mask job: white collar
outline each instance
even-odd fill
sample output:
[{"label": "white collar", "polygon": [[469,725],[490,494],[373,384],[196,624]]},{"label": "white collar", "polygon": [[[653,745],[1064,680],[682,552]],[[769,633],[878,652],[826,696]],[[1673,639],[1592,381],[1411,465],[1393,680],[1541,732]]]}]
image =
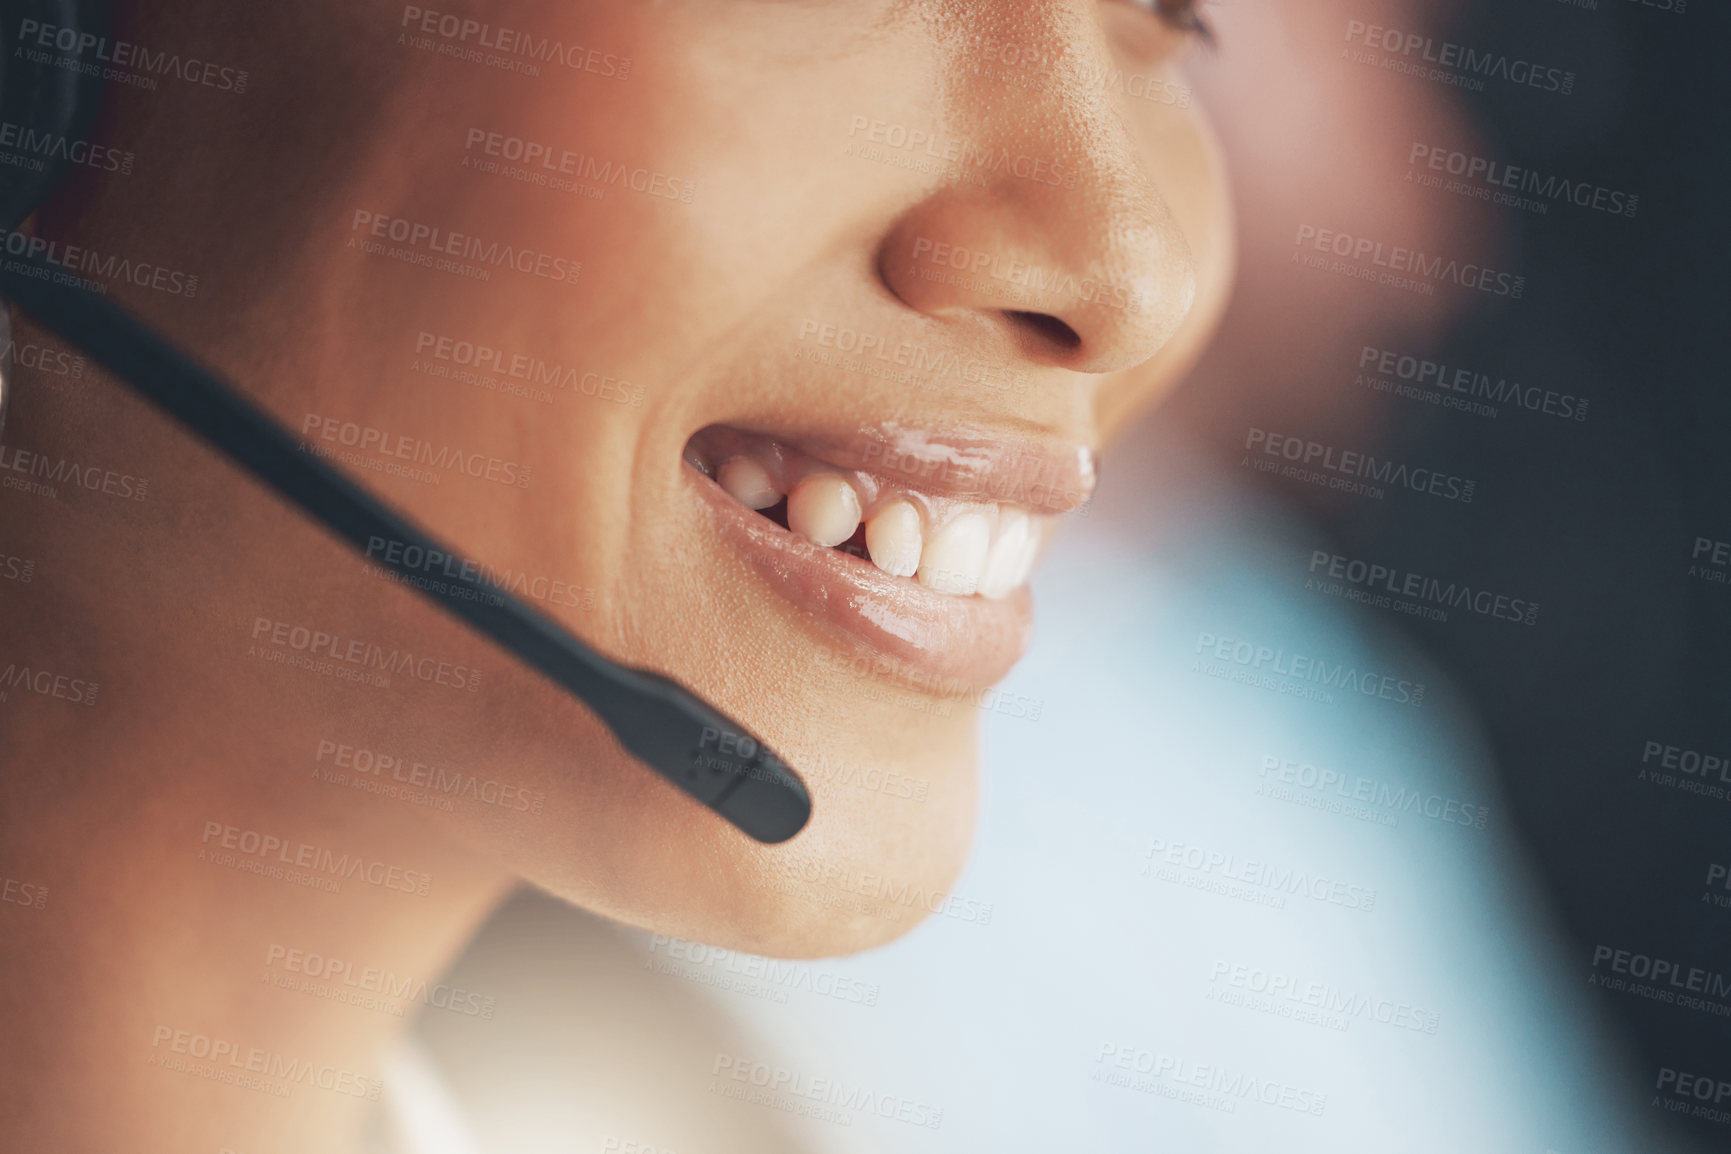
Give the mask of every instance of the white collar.
[{"label": "white collar", "polygon": [[392,1047],[382,1059],[383,1073],[378,1137],[384,1144],[379,1154],[481,1154],[480,1148],[470,1135],[457,1102],[425,1046],[411,1035]]}]

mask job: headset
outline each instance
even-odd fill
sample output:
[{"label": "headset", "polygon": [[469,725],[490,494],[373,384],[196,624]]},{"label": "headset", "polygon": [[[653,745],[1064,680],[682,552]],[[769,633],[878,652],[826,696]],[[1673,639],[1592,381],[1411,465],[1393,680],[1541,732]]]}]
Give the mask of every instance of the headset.
[{"label": "headset", "polygon": [[[220,376],[202,366],[105,297],[92,293],[43,257],[41,245],[16,230],[61,181],[70,162],[45,156],[39,170],[0,163],[0,296],[89,355],[114,375],[368,559],[409,579],[421,575],[398,558],[413,554],[461,557],[396,510],[312,454],[301,451],[297,438]],[[403,582],[587,705],[629,753],[757,841],[775,845],[796,835],[810,819],[811,802],[803,781],[754,734],[691,691],[659,673],[624,666],[590,648],[547,616],[479,577],[458,576],[445,585],[413,580]],[[99,42],[107,28],[106,0],[0,0],[0,120],[40,139],[80,140],[87,134],[102,88],[102,65],[83,60],[82,47]],[[12,370],[0,371],[0,427],[12,389]],[[43,28],[71,31],[56,34],[69,48],[42,49]],[[379,549],[380,542],[402,544],[402,549]]]}]

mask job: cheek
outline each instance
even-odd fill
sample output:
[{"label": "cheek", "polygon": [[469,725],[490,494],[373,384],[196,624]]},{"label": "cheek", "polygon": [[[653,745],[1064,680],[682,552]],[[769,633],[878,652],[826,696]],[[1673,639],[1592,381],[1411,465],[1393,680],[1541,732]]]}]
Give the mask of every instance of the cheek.
[{"label": "cheek", "polygon": [[[1180,327],[1154,357],[1103,386],[1097,397],[1096,414],[1103,437],[1109,440],[1138,410],[1157,400],[1176,385],[1200,355],[1217,328],[1231,292],[1236,254],[1230,191],[1223,154],[1208,120],[1192,102],[1188,108],[1151,101],[1130,101],[1127,118],[1143,163],[1163,198],[1176,229],[1185,241],[1194,275],[1195,297]],[[1174,78],[1163,91],[1175,101],[1191,102],[1190,89]]]}]

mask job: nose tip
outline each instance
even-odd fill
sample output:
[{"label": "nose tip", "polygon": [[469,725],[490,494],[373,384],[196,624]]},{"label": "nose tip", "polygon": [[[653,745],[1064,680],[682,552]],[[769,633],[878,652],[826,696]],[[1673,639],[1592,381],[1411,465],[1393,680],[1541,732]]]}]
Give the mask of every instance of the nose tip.
[{"label": "nose tip", "polygon": [[996,329],[1024,358],[1088,373],[1106,373],[1138,365],[1155,354],[1175,330],[1195,299],[1195,275],[1187,245],[1153,190],[1076,184],[1070,188],[944,189],[906,211],[885,234],[878,255],[880,278],[905,305],[930,316],[952,319],[973,318]]}]

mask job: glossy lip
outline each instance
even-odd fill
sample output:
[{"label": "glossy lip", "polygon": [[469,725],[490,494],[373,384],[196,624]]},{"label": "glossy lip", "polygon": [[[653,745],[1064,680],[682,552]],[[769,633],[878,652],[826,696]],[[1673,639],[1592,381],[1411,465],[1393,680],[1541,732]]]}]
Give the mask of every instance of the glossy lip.
[{"label": "glossy lip", "polygon": [[1030,636],[1032,603],[1025,587],[999,599],[948,596],[931,592],[913,580],[884,574],[868,562],[838,550],[817,546],[742,505],[690,463],[681,466],[704,505],[717,535],[833,646],[837,642],[879,658],[859,670],[914,693],[973,698],[1006,675],[1024,653]]},{"label": "glossy lip", "polygon": [[851,469],[933,496],[1017,505],[1037,513],[1054,514],[1071,511],[1088,501],[1095,483],[1095,456],[1086,446],[1043,437],[1008,438],[1003,435],[991,436],[964,430],[939,435],[889,422],[846,438],[819,433],[791,438],[774,432],[763,433],[844,469]]}]

